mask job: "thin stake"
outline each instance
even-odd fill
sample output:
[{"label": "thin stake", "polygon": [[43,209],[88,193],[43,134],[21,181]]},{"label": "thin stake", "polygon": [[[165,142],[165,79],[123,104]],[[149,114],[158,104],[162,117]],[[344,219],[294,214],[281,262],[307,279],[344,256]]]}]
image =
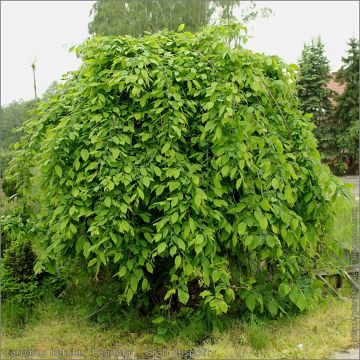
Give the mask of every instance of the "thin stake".
[{"label": "thin stake", "polygon": [[37,95],[36,78],[35,72],[36,68],[36,65],[35,60],[36,62],[35,58],[31,66],[33,71],[33,83],[35,96],[35,100],[39,99],[38,98]]}]

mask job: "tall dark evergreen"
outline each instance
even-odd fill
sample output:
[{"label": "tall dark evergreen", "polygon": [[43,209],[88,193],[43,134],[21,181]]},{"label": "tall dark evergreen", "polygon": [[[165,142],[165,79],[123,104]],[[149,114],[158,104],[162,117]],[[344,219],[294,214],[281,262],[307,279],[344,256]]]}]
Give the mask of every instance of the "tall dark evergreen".
[{"label": "tall dark evergreen", "polygon": [[347,55],[342,58],[343,65],[337,74],[336,80],[340,83],[345,85],[345,90],[342,95],[338,97],[337,102],[336,118],[338,122],[339,130],[339,135],[337,141],[337,146],[341,152],[341,156],[348,164],[350,170],[358,171],[359,150],[359,40],[355,38],[351,38],[348,43]]},{"label": "tall dark evergreen", "polygon": [[299,62],[300,75],[297,82],[298,88],[298,95],[300,102],[300,108],[304,113],[308,113],[312,115],[312,119],[316,127],[314,132],[319,144],[319,150],[322,152],[323,156],[334,147],[334,140],[331,134],[332,125],[331,116],[333,110],[330,98],[332,94],[327,85],[331,77],[329,62],[325,54],[325,48],[320,37],[312,38],[310,44],[305,44]]},{"label": "tall dark evergreen", "polygon": [[326,86],[330,79],[330,68],[328,59],[326,58],[324,46],[319,36],[311,40],[311,44],[305,44],[299,61],[300,75],[297,83],[298,85],[298,95],[300,102],[300,108],[303,112],[312,114],[314,123],[318,126],[320,125],[322,120],[328,115],[331,110],[330,93]]}]

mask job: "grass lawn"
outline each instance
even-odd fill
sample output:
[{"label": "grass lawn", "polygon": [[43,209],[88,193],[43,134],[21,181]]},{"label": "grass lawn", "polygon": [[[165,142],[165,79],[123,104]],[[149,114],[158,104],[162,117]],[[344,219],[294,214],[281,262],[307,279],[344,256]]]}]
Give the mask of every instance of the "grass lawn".
[{"label": "grass lawn", "polygon": [[[64,309],[60,301],[40,305],[35,309],[34,318],[23,330],[19,330],[12,334],[2,334],[2,351],[30,349],[44,351],[50,356],[50,351],[81,351],[83,355],[75,358],[94,358],[99,359],[103,357],[98,352],[94,355],[93,349],[118,351],[120,353],[126,351],[140,358],[158,357],[162,354],[170,354],[175,348],[179,355],[181,351],[197,350],[197,354],[194,358],[204,358],[224,359],[303,358],[318,359],[327,357],[336,350],[344,349],[351,346],[351,292],[348,287],[341,291],[346,300],[342,301],[330,296],[312,311],[298,316],[271,321],[258,321],[247,322],[233,321],[225,331],[212,334],[211,339],[196,347],[191,327],[182,332],[180,336],[170,340],[164,345],[153,344],[153,335],[149,332],[135,332],[125,331],[120,328],[105,329],[100,325],[89,322],[79,315],[76,310]],[[70,358],[66,356],[61,358]]]}]

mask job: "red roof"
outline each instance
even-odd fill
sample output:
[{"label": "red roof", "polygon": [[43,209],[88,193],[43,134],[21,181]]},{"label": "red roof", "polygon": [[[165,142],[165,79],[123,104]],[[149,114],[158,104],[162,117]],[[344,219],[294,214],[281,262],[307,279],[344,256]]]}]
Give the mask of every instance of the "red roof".
[{"label": "red roof", "polygon": [[335,80],[336,73],[332,73],[331,76],[332,78],[327,85],[327,88],[334,91],[339,95],[341,95],[344,93],[345,89],[345,85],[337,82]]}]

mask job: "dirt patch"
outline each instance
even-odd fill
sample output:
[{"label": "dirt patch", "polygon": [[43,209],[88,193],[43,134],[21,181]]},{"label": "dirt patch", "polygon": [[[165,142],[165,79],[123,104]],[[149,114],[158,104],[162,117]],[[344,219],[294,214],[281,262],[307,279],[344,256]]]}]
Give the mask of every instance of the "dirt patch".
[{"label": "dirt patch", "polygon": [[342,352],[338,352],[334,353],[331,359],[350,359],[348,360],[355,359],[359,359],[359,348],[353,348]]}]

